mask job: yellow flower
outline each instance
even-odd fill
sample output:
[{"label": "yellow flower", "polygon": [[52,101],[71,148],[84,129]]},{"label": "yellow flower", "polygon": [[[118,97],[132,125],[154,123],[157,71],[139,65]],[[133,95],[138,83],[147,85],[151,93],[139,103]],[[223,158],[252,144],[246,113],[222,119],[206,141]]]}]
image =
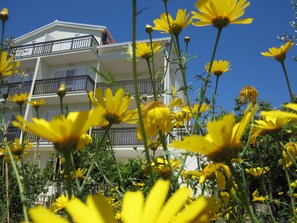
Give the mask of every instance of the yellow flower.
[{"label": "yellow flower", "polygon": [[[157,173],[164,174],[166,175],[171,173],[171,170],[168,163],[167,159],[166,159],[163,157],[157,157],[156,160],[151,163],[152,171],[156,172]],[[176,170],[178,169],[180,165],[180,161],[176,160],[170,159],[171,166],[172,166],[174,170]]]},{"label": "yellow flower", "polygon": [[9,97],[9,100],[13,101],[15,103],[20,106],[22,106],[23,105],[25,101],[27,101],[29,97],[29,93],[27,92],[24,93],[16,94],[12,96]]},{"label": "yellow flower", "polygon": [[244,101],[244,103],[251,102],[255,104],[257,99],[258,93],[257,89],[252,86],[245,86],[245,87],[241,89],[240,94],[240,99]]},{"label": "yellow flower", "polygon": [[75,178],[82,179],[84,178],[86,173],[87,173],[87,169],[83,168],[81,168],[83,169],[79,168],[73,173],[72,171],[71,177],[72,175],[72,179],[77,179]]},{"label": "yellow flower", "polygon": [[270,168],[268,167],[257,167],[255,168],[246,168],[245,171],[255,177],[257,177],[261,176],[267,172],[267,170],[268,172]]},{"label": "yellow flower", "polygon": [[[50,208],[53,212],[54,213],[58,212],[60,210],[64,209],[69,202],[70,200],[68,194],[64,195],[63,193],[60,197],[56,198],[54,202],[53,203]],[[75,196],[74,198],[73,194],[71,199],[75,199]]]},{"label": "yellow flower", "polygon": [[62,98],[66,95],[66,86],[63,82],[63,85],[62,83],[57,91],[57,95]]},{"label": "yellow flower", "polygon": [[207,180],[211,180],[215,177],[217,182],[218,188],[219,190],[223,190],[225,188],[226,184],[226,176],[228,181],[231,175],[231,172],[228,166],[223,164],[224,163],[210,163],[212,164],[208,164],[203,170],[199,172],[195,171],[191,171],[187,172],[187,174],[199,177],[199,183],[203,183]]},{"label": "yellow flower", "polygon": [[129,95],[124,95],[125,93],[123,88],[118,89],[116,92],[114,97],[113,98],[112,92],[110,88],[107,88],[104,93],[105,93],[105,101],[103,96],[102,91],[99,87],[95,91],[95,96],[93,91],[89,92],[89,96],[90,100],[94,107],[101,107],[104,111],[103,117],[108,121],[104,123],[102,123],[101,127],[105,127],[105,126],[114,124],[118,124],[122,122],[133,123],[135,123],[135,119],[134,115],[136,114],[135,111],[127,111],[131,101],[131,96]]},{"label": "yellow flower", "polygon": [[28,103],[28,104],[36,109],[39,109],[39,107],[45,104],[45,100],[44,99],[40,99],[38,100],[34,100],[26,102]]},{"label": "yellow flower", "polygon": [[[33,144],[28,142],[27,140],[22,143],[21,143],[19,138],[15,138],[14,141],[11,141],[7,144],[11,152],[17,161],[21,159],[22,159],[22,155],[28,155],[28,150],[32,149],[33,145]],[[9,159],[8,153],[6,156],[6,159]]]},{"label": "yellow flower", "polygon": [[261,52],[262,55],[268,57],[273,57],[278,61],[280,62],[285,60],[286,56],[286,54],[290,48],[294,45],[294,43],[290,41],[289,41],[282,45],[278,48],[275,47],[269,48],[269,52]]},{"label": "yellow flower", "polygon": [[261,113],[263,112],[260,113],[263,118],[263,120],[255,120],[255,124],[252,124],[253,128],[252,129],[252,133],[251,140],[253,143],[254,145],[256,142],[256,138],[266,133],[278,133],[285,125],[291,121],[292,120],[287,117],[283,116],[284,117],[278,117],[271,115],[268,112],[266,115],[262,115],[266,113]]},{"label": "yellow flower", "polygon": [[164,205],[170,186],[170,182],[168,181],[159,180],[153,187],[145,200],[143,195],[141,191],[133,192],[126,192],[123,199],[122,208],[122,219],[123,223],[141,222],[154,223],[165,223],[174,222],[178,223],[189,222],[193,222],[194,220],[198,223],[202,222],[206,222],[210,219],[210,214],[208,210],[210,204],[208,200],[203,197],[199,197],[194,201],[185,206],[185,203],[189,200],[190,190],[187,188],[179,188],[169,199]]},{"label": "yellow flower", "polygon": [[189,122],[190,118],[191,118],[191,114],[189,110],[187,109],[182,108],[181,110],[176,112],[172,112],[172,119],[173,125],[177,128],[183,127],[185,124],[185,122]]},{"label": "yellow flower", "polygon": [[[73,218],[74,222],[79,223],[88,223],[92,222],[97,223],[114,223],[115,221],[113,210],[109,204],[103,196],[98,194],[93,196],[90,195],[88,196],[85,204],[78,199],[72,199],[68,201],[65,207],[69,215]],[[34,223],[70,223],[66,219],[56,215],[42,206],[38,206],[30,209],[29,212],[30,216],[33,222]]]},{"label": "yellow flower", "polygon": [[[171,112],[169,108],[165,106],[162,102],[156,101],[154,101],[147,104],[142,108],[142,112],[145,130],[146,130],[146,134],[148,137],[155,136],[159,130],[163,133],[168,132],[170,132],[173,126],[172,122],[171,121]],[[140,141],[142,139],[142,135],[140,127],[138,123],[137,130],[137,136]]]},{"label": "yellow flower", "polygon": [[161,144],[159,137],[154,137],[154,138],[153,140],[149,139],[148,142],[148,146],[150,150],[155,151],[156,151]]},{"label": "yellow flower", "polygon": [[87,134],[84,134],[80,136],[79,142],[77,147],[79,148],[77,149],[82,149],[87,148],[85,147],[93,142],[93,141],[91,136]]},{"label": "yellow flower", "polygon": [[[161,51],[163,48],[159,42],[153,42],[152,45],[150,43],[142,42],[138,42],[140,43],[136,43],[136,56],[141,58],[144,59],[149,59],[152,55],[157,53]],[[131,57],[132,55],[132,53],[131,48],[128,48],[127,54],[128,53]]]},{"label": "yellow flower", "polygon": [[207,26],[212,24],[215,27],[221,29],[225,27],[229,24],[248,24],[252,23],[253,19],[252,18],[238,19],[245,14],[245,9],[251,4],[245,0],[198,0],[195,6],[199,12],[193,11],[193,19],[198,19],[198,21],[194,22],[193,21],[193,25],[198,26]]},{"label": "yellow flower", "polygon": [[263,197],[265,196],[259,196],[259,193],[257,188],[252,194],[252,199],[253,197],[252,201],[255,202],[263,202],[264,203],[267,199],[268,201],[268,196]]},{"label": "yellow flower", "polygon": [[192,22],[192,18],[189,18],[190,16],[191,15],[186,13],[186,9],[182,10],[183,9],[179,9],[176,15],[176,19],[174,20],[170,14],[162,13],[160,17],[161,18],[156,19],[153,21],[155,25],[154,30],[158,30],[163,32],[161,33],[169,33],[175,35],[177,35]]},{"label": "yellow flower", "polygon": [[[297,144],[295,143],[290,142],[285,145],[286,151],[283,151],[282,153],[285,163],[285,164],[287,168],[293,164],[296,158],[297,154]],[[283,160],[280,161],[283,162]]]},{"label": "yellow flower", "polygon": [[3,51],[1,52],[0,69],[0,79],[3,79],[1,78],[11,76],[19,72],[16,68],[20,65],[20,62],[18,61],[14,61],[14,60],[13,56],[9,57],[8,56],[7,52]]},{"label": "yellow flower", "polygon": [[[222,75],[224,73],[229,71],[230,69],[230,62],[226,60],[214,60],[212,66],[210,73],[211,73],[217,76],[218,77]],[[205,68],[207,72],[209,71],[210,63],[207,63],[205,66]]]},{"label": "yellow flower", "polygon": [[[14,126],[26,131],[47,139],[53,142],[54,146],[57,151],[62,152],[72,151],[76,150],[81,136],[92,126],[95,124],[99,124],[104,121],[103,118],[104,110],[100,107],[99,107],[89,111],[73,112],[69,112],[66,119],[63,115],[54,117],[53,120],[49,121],[42,119],[32,118],[32,122],[27,121],[21,116],[16,116],[16,121],[11,122]],[[99,116],[102,120],[97,120]]]},{"label": "yellow flower", "polygon": [[221,162],[229,160],[229,161],[233,158],[237,157],[241,144],[241,139],[245,131],[245,130],[258,107],[258,106],[251,107],[251,103],[246,110],[244,115],[241,121],[234,125],[235,121],[235,117],[234,114],[230,114],[223,117],[221,120],[209,122],[207,124],[208,133],[204,136],[198,135],[185,136],[182,141],[175,141],[168,146],[176,148],[183,149],[193,152],[197,152],[206,156],[211,160],[215,162]]},{"label": "yellow flower", "polygon": [[[263,111],[259,114],[262,116],[269,116],[279,118],[286,118],[291,119],[295,121],[297,121],[297,114],[295,113],[282,111],[278,110],[273,110],[275,111]],[[297,112],[297,104],[295,103],[289,103],[287,104],[283,104],[282,106],[286,108],[290,109],[296,112]]]},{"label": "yellow flower", "polygon": [[221,193],[220,191],[220,197],[223,202],[223,203],[228,204],[229,202],[229,200],[230,196],[228,192],[226,192],[222,191]]},{"label": "yellow flower", "polygon": [[205,112],[210,109],[211,106],[208,104],[204,104],[206,103],[200,105],[202,106],[199,106],[199,104],[194,104],[192,110],[195,116],[199,111],[199,115],[200,114],[204,112]]}]

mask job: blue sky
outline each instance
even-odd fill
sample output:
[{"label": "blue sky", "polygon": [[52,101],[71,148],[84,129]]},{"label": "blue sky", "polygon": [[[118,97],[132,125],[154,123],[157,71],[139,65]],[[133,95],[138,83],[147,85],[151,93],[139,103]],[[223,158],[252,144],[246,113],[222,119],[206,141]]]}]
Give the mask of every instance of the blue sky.
[{"label": "blue sky", "polygon": [[[290,0],[250,0],[251,4],[246,10],[244,17],[255,18],[251,25],[229,25],[223,30],[219,44],[216,59],[230,60],[232,70],[221,77],[218,88],[217,105],[231,111],[234,105],[234,98],[238,96],[241,88],[248,85],[256,87],[259,92],[259,98],[271,103],[275,107],[280,107],[283,102],[288,102],[290,98],[283,73],[280,64],[273,59],[261,56],[260,52],[265,51],[274,46],[279,47],[282,43],[275,37],[286,32],[295,34],[289,23],[294,19],[294,13]],[[7,0],[1,0],[0,7],[8,7],[10,15],[7,25],[6,34],[18,37],[56,20],[107,26],[116,41],[121,42],[131,41],[132,7],[132,1],[111,0],[107,1],[98,0],[94,1],[88,0],[83,1],[57,0],[46,1],[34,0],[25,1]],[[202,27],[188,26],[181,34],[181,38],[187,35],[191,37],[189,54],[196,57],[190,61],[187,73],[188,79],[196,90],[201,86],[200,82],[192,77],[197,74],[201,74],[204,70],[204,65],[210,60],[217,31],[212,27]],[[149,38],[144,31],[145,24],[153,24],[153,20],[159,17],[164,10],[163,0],[138,0],[138,10],[145,9],[138,15],[137,26],[137,39],[141,40]],[[290,57],[297,55],[295,46],[287,53],[286,65],[293,92],[297,93],[297,84],[296,63]],[[195,10],[195,0],[169,0],[168,4],[170,12],[174,17],[178,7],[190,11]],[[156,38],[166,36],[156,31],[152,36]],[[215,86],[213,81],[213,86],[208,90],[210,94]],[[195,94],[191,92],[193,99]]]}]

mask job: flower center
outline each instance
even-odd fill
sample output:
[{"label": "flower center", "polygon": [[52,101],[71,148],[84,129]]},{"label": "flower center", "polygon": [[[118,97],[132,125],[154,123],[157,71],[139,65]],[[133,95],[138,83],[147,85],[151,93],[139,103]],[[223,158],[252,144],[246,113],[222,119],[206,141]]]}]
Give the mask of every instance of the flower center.
[{"label": "flower center", "polygon": [[220,29],[225,27],[230,23],[230,19],[227,17],[219,16],[215,18],[212,21],[213,26],[217,28],[221,28]]},{"label": "flower center", "polygon": [[222,75],[223,73],[223,71],[217,70],[218,71],[214,71],[214,75],[218,76],[218,77]]},{"label": "flower center", "polygon": [[178,24],[175,23],[171,25],[170,28],[169,32],[174,35],[178,35],[182,30],[182,26],[181,28]]},{"label": "flower center", "polygon": [[109,125],[115,124],[119,124],[121,123],[121,119],[119,115],[115,113],[109,112],[108,111],[105,115],[105,119],[109,122]]}]

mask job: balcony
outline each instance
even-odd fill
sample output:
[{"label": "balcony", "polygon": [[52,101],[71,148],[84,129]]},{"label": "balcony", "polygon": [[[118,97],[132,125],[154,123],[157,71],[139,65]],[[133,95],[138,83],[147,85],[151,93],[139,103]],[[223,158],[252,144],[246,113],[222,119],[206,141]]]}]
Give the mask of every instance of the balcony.
[{"label": "balcony", "polygon": [[1,84],[0,91],[0,98],[1,96],[1,99],[4,94],[9,94],[7,95],[12,96],[17,93],[22,93],[27,92],[29,93],[31,88],[32,82],[33,81],[27,81],[25,82],[21,82],[7,83]]},{"label": "balcony", "polygon": [[14,54],[16,59],[18,59],[26,57],[38,56],[56,53],[75,51],[85,49],[92,49],[96,50],[96,46],[100,45],[99,44],[93,35],[86,35],[88,36],[83,36],[79,37],[63,39],[58,40],[48,41],[40,43],[29,44],[20,46],[12,47],[11,50],[12,54]]},{"label": "balcony", "polygon": [[[136,134],[136,127],[128,127],[124,128],[113,128],[109,130],[109,138],[108,138],[111,144],[111,145],[116,146],[139,145],[143,145],[143,142],[138,140]],[[171,132],[171,136],[169,140],[171,143],[173,140],[173,136],[175,140],[182,140],[183,137],[187,135],[187,132],[182,128],[178,129],[174,128]],[[97,128],[93,129],[93,135],[95,138],[99,138],[103,136],[105,131],[105,130],[100,129]]]},{"label": "balcony", "polygon": [[80,91],[84,91],[88,92],[93,90],[95,85],[93,80],[87,75],[82,75],[78,76],[66,77],[58,78],[44,79],[40,80],[36,80],[33,92],[34,95],[56,93],[61,84],[65,84],[67,93],[72,92]]},{"label": "balcony", "polygon": [[21,130],[19,128],[13,127],[8,127],[7,132],[7,141],[12,141],[16,138],[19,138],[20,136]]},{"label": "balcony", "polygon": [[[132,94],[133,95],[135,94],[134,87],[134,81],[132,80],[126,80],[124,81],[119,81],[114,84],[98,83],[97,84],[97,88],[101,88],[103,92],[106,88],[110,88],[114,94],[118,88],[124,88],[126,93]],[[142,79],[138,80],[138,85],[139,93],[142,94],[151,94],[153,93],[153,89],[152,84],[150,79]],[[163,93],[164,89],[164,87],[162,82],[159,78],[156,82],[157,91]]]},{"label": "balcony", "polygon": [[[143,145],[143,142],[138,140],[136,134],[136,127],[126,127],[122,128],[113,128],[109,130],[109,137],[107,138],[111,144],[111,145],[116,146],[130,146]],[[177,129],[175,127],[171,132],[171,136],[168,142],[172,142],[173,140],[172,136],[173,136],[175,140],[182,140],[183,137],[187,135],[186,131],[182,128]],[[16,138],[19,138],[21,130],[17,128],[13,127],[9,127],[8,130],[7,137],[8,141],[12,141]],[[38,137],[33,134],[28,132],[24,132],[24,140],[28,140],[31,142],[36,142],[38,138]],[[95,138],[99,138],[103,136],[105,131],[105,130],[97,128],[94,128],[92,132],[93,137]],[[49,142],[47,139],[39,137],[39,143],[42,144],[48,144]]]}]

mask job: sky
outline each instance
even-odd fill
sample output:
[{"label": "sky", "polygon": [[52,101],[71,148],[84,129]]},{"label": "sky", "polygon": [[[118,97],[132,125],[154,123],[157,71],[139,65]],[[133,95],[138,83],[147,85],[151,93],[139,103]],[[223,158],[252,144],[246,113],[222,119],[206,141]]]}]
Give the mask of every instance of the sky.
[{"label": "sky", "polygon": [[[254,18],[253,23],[248,25],[228,25],[222,32],[215,60],[230,60],[232,70],[220,77],[217,96],[217,106],[231,112],[235,104],[234,100],[244,86],[253,85],[259,92],[258,98],[271,103],[275,108],[280,108],[282,103],[288,102],[290,98],[285,79],[280,63],[271,58],[262,56],[260,52],[267,51],[271,47],[278,47],[283,44],[275,37],[286,32],[294,35],[294,30],[289,23],[294,20],[294,11],[290,0],[250,0],[250,5],[246,10],[243,18]],[[132,40],[132,1],[114,0],[87,0],[83,1],[69,0],[53,0],[49,1],[31,0],[24,1],[8,0],[1,0],[0,7],[7,7],[9,11],[9,20],[7,21],[5,35],[11,35],[16,38],[56,20],[106,26],[109,30],[116,42],[126,42]],[[204,65],[210,61],[214,45],[217,29],[211,26],[203,27],[198,27],[190,25],[180,33],[181,40],[185,36],[190,36],[189,54],[192,58],[188,64],[187,77],[188,82],[194,87],[190,94],[193,102],[197,96],[195,92],[201,87],[201,82],[194,76],[204,72]],[[154,19],[159,18],[164,9],[163,0],[137,0],[137,8],[140,12],[137,17],[137,40],[144,40],[148,38],[144,30],[146,24],[153,24]],[[297,94],[297,85],[296,62],[292,60],[292,56],[297,55],[295,45],[289,51],[285,62],[292,90]],[[168,0],[169,12],[174,18],[178,8],[185,9],[189,12],[196,10],[195,6],[196,0]],[[154,38],[169,36],[156,31],[152,33]],[[214,79],[207,93],[209,97],[212,93],[215,84]]]}]

